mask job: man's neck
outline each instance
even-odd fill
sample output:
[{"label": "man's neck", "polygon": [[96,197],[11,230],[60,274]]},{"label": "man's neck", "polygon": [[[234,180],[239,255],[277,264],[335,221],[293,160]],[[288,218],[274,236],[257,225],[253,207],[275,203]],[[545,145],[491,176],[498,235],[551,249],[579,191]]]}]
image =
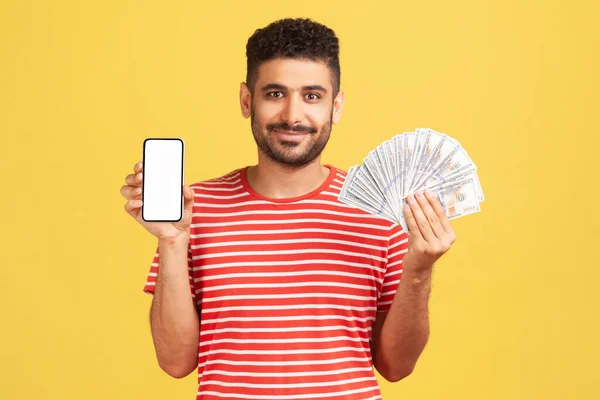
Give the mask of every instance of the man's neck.
[{"label": "man's neck", "polygon": [[259,157],[259,163],[254,166],[250,166],[247,171],[247,177],[248,183],[253,190],[262,196],[275,199],[280,199],[297,197],[302,196],[320,187],[326,180],[330,172],[328,168],[320,164],[320,157],[318,157],[309,164],[299,168],[292,168],[284,166],[264,157]]}]

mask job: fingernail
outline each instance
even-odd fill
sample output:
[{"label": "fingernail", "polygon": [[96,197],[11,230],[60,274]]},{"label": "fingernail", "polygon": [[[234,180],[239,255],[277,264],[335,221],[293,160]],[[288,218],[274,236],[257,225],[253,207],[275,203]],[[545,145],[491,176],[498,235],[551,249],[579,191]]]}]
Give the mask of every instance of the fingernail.
[{"label": "fingernail", "polygon": [[422,197],[423,199],[423,194],[422,192],[418,192],[417,191],[416,196],[421,199]]},{"label": "fingernail", "polygon": [[141,200],[137,200],[136,203],[137,206],[141,206],[142,205],[142,201]]},{"label": "fingernail", "polygon": [[432,197],[433,193],[428,189],[425,191],[425,195],[428,197]]},{"label": "fingernail", "polygon": [[408,196],[407,197],[408,202],[412,204],[413,203],[415,202],[413,195],[412,194]]}]

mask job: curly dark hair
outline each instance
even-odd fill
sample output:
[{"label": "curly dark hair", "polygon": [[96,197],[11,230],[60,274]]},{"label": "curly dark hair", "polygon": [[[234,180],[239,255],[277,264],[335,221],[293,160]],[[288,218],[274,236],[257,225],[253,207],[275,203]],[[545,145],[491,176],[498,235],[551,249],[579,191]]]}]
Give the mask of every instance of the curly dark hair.
[{"label": "curly dark hair", "polygon": [[274,22],[263,28],[257,29],[249,39],[246,46],[247,68],[246,82],[252,95],[254,95],[254,87],[258,78],[258,69],[263,62],[280,57],[325,62],[330,69],[333,98],[338,94],[340,87],[339,42],[333,30],[308,18],[285,18]]}]

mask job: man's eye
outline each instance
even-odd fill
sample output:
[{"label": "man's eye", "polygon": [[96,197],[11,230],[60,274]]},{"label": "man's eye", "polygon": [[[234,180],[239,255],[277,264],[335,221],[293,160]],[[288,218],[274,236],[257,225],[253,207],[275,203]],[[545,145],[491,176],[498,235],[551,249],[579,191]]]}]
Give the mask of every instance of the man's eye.
[{"label": "man's eye", "polygon": [[267,95],[271,97],[276,97],[276,98],[280,96],[271,96],[275,93],[279,93],[282,94],[282,92],[280,91],[276,91],[278,92],[269,92]]},{"label": "man's eye", "polygon": [[313,98],[309,100],[316,100],[320,98],[320,96],[314,93],[310,93],[310,94],[307,95],[310,96],[316,96]]}]

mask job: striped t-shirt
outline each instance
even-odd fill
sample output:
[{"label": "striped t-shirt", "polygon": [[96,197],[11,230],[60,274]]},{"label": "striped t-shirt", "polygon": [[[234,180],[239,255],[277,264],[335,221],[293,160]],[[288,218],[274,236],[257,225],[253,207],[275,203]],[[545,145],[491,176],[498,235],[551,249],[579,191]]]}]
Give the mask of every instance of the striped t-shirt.
[{"label": "striped t-shirt", "polygon": [[[261,196],[249,186],[246,176],[247,167],[237,169],[219,178],[191,184],[195,194],[188,252],[188,264],[191,294],[200,311],[197,400],[230,399],[381,399],[381,393],[374,373],[370,348],[371,332],[377,313],[389,310],[402,274],[402,259],[407,249],[407,236],[400,225],[339,202],[338,197],[347,172],[326,164],[331,173],[319,188],[302,196],[284,199],[272,199]],[[145,293],[153,294],[158,272],[158,248],[144,288]]]}]

